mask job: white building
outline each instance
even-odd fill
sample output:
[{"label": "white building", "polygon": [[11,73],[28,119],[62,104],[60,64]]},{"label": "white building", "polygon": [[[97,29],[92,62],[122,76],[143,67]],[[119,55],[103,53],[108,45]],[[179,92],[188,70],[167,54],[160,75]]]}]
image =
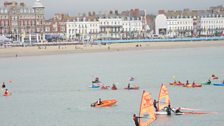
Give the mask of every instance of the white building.
[{"label": "white building", "polygon": [[217,32],[222,32],[220,31],[224,30],[224,16],[222,15],[213,15],[187,16],[181,16],[183,15],[177,16],[167,16],[163,14],[158,14],[155,20],[155,31],[157,35],[164,35],[170,37],[179,36],[177,37],[188,36],[192,36],[210,35],[214,35],[216,31]]},{"label": "white building", "polygon": [[100,17],[94,20],[88,20],[85,18],[80,19],[78,18],[72,22],[67,22],[66,25],[67,29],[66,33],[67,39],[86,39],[86,38],[90,40],[101,39],[121,39],[128,36],[126,33],[138,33],[142,32],[143,28],[143,24],[140,18],[134,18],[130,19],[116,16],[117,17]]},{"label": "white building", "polygon": [[96,38],[95,34],[99,33],[99,22],[95,20],[93,21],[88,20],[85,18],[82,19],[84,20],[80,20],[78,17],[75,21],[71,22],[66,22],[67,32],[66,30],[66,35],[67,39],[71,40],[76,39],[82,40],[85,39],[94,39]]}]

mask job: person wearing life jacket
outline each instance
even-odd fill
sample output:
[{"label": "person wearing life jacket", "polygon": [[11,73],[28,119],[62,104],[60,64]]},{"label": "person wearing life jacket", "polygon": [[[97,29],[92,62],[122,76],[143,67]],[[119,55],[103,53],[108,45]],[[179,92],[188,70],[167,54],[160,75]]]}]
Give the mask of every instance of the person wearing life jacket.
[{"label": "person wearing life jacket", "polygon": [[156,111],[157,113],[158,109],[157,104],[158,103],[154,98],[153,104]]},{"label": "person wearing life jacket", "polygon": [[189,85],[189,81],[187,79],[186,84],[187,87]]},{"label": "person wearing life jacket", "polygon": [[193,87],[196,86],[195,82],[193,81],[192,85]]},{"label": "person wearing life jacket", "polygon": [[127,88],[130,89],[130,83],[129,83]]},{"label": "person wearing life jacket", "polygon": [[100,77],[96,77],[94,81],[91,82],[93,83],[100,83],[99,78]]},{"label": "person wearing life jacket", "polygon": [[102,103],[101,98],[99,98],[98,102],[97,100],[97,105],[101,105]]},{"label": "person wearing life jacket", "polygon": [[115,84],[113,84],[111,88],[113,90],[117,90],[117,88]]},{"label": "person wearing life jacket", "polygon": [[8,89],[5,89],[4,95],[9,95],[9,93]]},{"label": "person wearing life jacket", "polygon": [[211,84],[211,80],[209,78],[207,83],[210,84]]},{"label": "person wearing life jacket", "polygon": [[139,118],[140,118],[142,117],[137,117],[136,114],[133,114],[133,119],[135,123],[136,126],[139,126]]}]

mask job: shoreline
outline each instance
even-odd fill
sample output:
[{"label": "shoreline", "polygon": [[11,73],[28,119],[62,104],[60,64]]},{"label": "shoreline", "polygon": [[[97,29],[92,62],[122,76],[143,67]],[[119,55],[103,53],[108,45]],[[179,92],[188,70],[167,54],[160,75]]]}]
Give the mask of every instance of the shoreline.
[{"label": "shoreline", "polygon": [[0,47],[0,58],[14,57],[29,56],[53,55],[69,54],[78,53],[84,53],[105,52],[121,51],[134,50],[141,50],[162,49],[168,49],[189,48],[209,47],[214,46],[224,46],[224,40],[220,40],[222,41],[196,41],[166,42],[142,42],[122,43],[116,43],[104,45],[68,45],[48,46],[38,46],[18,47],[11,47],[3,48],[5,47]]}]

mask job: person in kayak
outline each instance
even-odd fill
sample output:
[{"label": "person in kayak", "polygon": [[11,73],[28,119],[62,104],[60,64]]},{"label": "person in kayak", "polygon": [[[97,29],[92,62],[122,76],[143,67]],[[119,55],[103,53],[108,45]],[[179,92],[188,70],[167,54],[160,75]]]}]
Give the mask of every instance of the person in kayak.
[{"label": "person in kayak", "polygon": [[9,95],[9,93],[8,89],[5,89],[4,95]]},{"label": "person in kayak", "polygon": [[192,85],[193,87],[196,86],[196,83],[193,81]]},{"label": "person in kayak", "polygon": [[115,84],[113,84],[111,88],[113,90],[117,90],[117,88]]},{"label": "person in kayak", "polygon": [[127,87],[129,90],[130,88],[130,82]]},{"label": "person in kayak", "polygon": [[100,83],[99,78],[100,77],[96,77],[94,81],[91,82],[93,83]]},{"label": "person in kayak", "polygon": [[6,87],[4,82],[3,81],[2,88],[3,89]]},{"label": "person in kayak", "polygon": [[98,102],[97,100],[97,105],[101,105],[102,103],[101,98],[99,98]]},{"label": "person in kayak", "polygon": [[142,118],[135,115],[137,114],[133,114],[133,119],[135,123],[136,126],[139,126],[139,120],[137,119]]},{"label": "person in kayak", "polygon": [[211,80],[209,78],[207,83],[210,84],[211,84]]},{"label": "person in kayak", "polygon": [[156,111],[157,113],[158,109],[157,104],[158,103],[154,98],[153,104]]},{"label": "person in kayak", "polygon": [[187,79],[186,83],[186,86],[189,85],[189,81]]}]

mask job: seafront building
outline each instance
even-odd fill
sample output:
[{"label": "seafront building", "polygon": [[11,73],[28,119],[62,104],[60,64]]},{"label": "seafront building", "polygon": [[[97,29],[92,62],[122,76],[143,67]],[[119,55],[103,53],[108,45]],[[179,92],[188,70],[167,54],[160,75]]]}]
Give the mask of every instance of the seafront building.
[{"label": "seafront building", "polygon": [[93,19],[92,20],[87,18],[88,17],[83,17],[82,19],[78,18],[73,21],[70,22],[66,22],[67,32],[66,30],[67,39],[72,40],[82,40],[86,40],[90,41],[98,39],[124,39],[137,37],[143,30],[143,23],[142,18],[136,17],[125,17],[118,15],[112,15],[108,16],[104,15],[105,16],[97,16]]},{"label": "seafront building", "polygon": [[160,35],[168,37],[190,37],[195,36],[193,37],[208,36],[216,36],[220,34],[224,31],[224,11],[219,11],[217,12],[211,9],[209,10],[195,10],[191,11],[188,9],[181,11],[166,11],[160,12],[160,14],[156,16],[155,23],[155,34]]},{"label": "seafront building", "polygon": [[32,7],[28,6],[24,3],[18,3],[14,1],[12,2],[4,2],[4,6],[0,8],[0,34],[21,42],[29,41],[30,42],[35,39],[35,41],[40,41],[44,39],[44,34],[43,36],[44,30],[44,20],[45,22],[44,13],[44,8],[45,8],[40,1],[41,0],[36,0],[33,6]]}]

